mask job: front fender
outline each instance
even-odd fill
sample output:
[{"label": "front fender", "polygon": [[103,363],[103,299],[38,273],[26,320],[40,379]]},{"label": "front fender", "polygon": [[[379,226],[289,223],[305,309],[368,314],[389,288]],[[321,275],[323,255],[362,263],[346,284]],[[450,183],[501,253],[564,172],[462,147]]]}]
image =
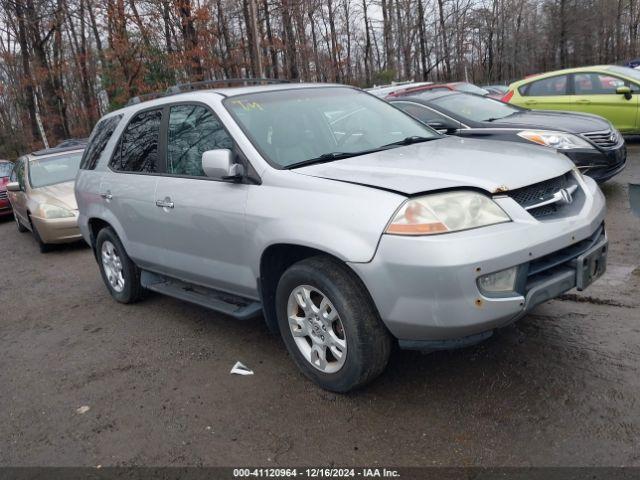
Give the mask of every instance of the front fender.
[{"label": "front fender", "polygon": [[275,244],[292,244],[313,248],[330,254],[346,262],[369,262],[375,254],[379,240],[392,215],[406,198],[398,194],[373,188],[336,181],[296,175],[295,187],[265,184],[250,190],[247,202],[247,232],[250,239],[250,261],[258,277],[261,255],[268,247]]}]

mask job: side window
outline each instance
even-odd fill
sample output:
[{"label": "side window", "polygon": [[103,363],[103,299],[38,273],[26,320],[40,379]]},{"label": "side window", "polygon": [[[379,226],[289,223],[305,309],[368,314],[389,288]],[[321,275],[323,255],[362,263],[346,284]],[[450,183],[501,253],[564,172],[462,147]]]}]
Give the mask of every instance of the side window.
[{"label": "side window", "polygon": [[567,75],[560,75],[535,81],[529,84],[521,93],[525,96],[558,96],[567,94]]},{"label": "side window", "polygon": [[119,123],[122,118],[122,115],[115,116],[105,119],[99,122],[94,129],[89,139],[88,145],[84,152],[80,165],[80,169],[94,170],[108,142]]},{"label": "side window", "polygon": [[14,182],[17,181],[22,189],[25,185],[24,180],[25,166],[24,168],[25,161],[24,157],[17,160],[13,170],[11,174],[10,181]]},{"label": "side window", "polygon": [[574,75],[574,83],[575,93],[578,95],[614,94],[619,86],[625,86],[625,81],[621,79],[609,75],[592,73],[579,73]]},{"label": "side window", "polygon": [[397,104],[401,109],[418,120],[424,123],[434,122],[449,123],[446,118],[430,109],[418,105],[407,103],[401,103]]},{"label": "side window", "polygon": [[131,120],[123,132],[116,152],[109,165],[116,171],[154,173],[158,171],[158,147],[159,133],[162,117],[162,109],[140,112]]},{"label": "side window", "polygon": [[198,105],[178,105],[170,108],[167,148],[167,174],[190,176],[205,176],[201,166],[201,161],[203,152],[216,149],[233,149],[233,141],[222,125],[217,116],[206,107]]},{"label": "side window", "polygon": [[21,162],[21,161],[19,158],[15,163],[11,172],[9,180],[11,182],[16,182],[17,180],[17,171]]}]

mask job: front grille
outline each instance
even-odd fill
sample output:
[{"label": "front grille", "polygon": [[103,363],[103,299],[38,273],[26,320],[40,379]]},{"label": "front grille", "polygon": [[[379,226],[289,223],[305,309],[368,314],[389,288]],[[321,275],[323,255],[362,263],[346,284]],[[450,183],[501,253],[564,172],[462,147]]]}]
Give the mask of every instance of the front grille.
[{"label": "front grille", "polygon": [[524,208],[526,208],[536,204],[548,198],[558,191],[567,186],[566,174],[562,176],[558,177],[507,192],[508,195]]},{"label": "front grille", "polygon": [[614,147],[618,145],[620,139],[618,133],[614,130],[606,130],[602,131],[583,133],[582,135],[586,138],[591,141],[598,146],[605,149],[609,149]]},{"label": "front grille", "polygon": [[[564,189],[568,189],[573,191],[574,197],[579,197],[581,193],[580,187],[571,172],[568,172],[564,175],[531,185],[510,191],[505,193],[531,214],[535,218],[542,218],[557,214],[568,203],[554,200],[554,195]],[[536,205],[544,202],[552,202],[536,207]]]},{"label": "front grille", "polygon": [[7,199],[8,197],[7,192],[5,191],[0,191],[0,200]]}]

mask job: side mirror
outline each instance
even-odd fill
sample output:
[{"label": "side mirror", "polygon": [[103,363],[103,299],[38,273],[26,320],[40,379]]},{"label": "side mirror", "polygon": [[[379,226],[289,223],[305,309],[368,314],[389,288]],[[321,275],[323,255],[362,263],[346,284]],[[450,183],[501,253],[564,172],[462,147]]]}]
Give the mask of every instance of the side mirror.
[{"label": "side mirror", "polygon": [[224,180],[231,180],[238,181],[242,179],[244,175],[244,169],[242,165],[234,163],[232,151],[228,149],[217,149],[204,152],[202,155],[202,168],[205,174],[211,178],[216,178]]},{"label": "side mirror", "polygon": [[619,94],[624,95],[624,97],[628,100],[632,98],[632,92],[630,87],[626,86],[621,86],[616,88],[616,93]]},{"label": "side mirror", "polygon": [[21,190],[21,188],[19,182],[10,182],[6,184],[6,187],[7,191],[16,192],[22,191]]}]

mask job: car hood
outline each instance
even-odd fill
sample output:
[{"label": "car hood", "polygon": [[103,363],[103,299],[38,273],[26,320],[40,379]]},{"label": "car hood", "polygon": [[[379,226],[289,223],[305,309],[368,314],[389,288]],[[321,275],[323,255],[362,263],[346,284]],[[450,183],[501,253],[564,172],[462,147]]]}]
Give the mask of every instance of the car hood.
[{"label": "car hood", "polygon": [[38,202],[51,204],[73,210],[77,210],[77,205],[74,193],[74,181],[67,182],[33,189],[34,197],[38,198]]},{"label": "car hood", "polygon": [[549,148],[516,143],[453,137],[448,137],[428,142],[396,148],[341,160],[298,168],[292,171],[301,174],[365,185],[410,195],[434,190],[461,187],[479,188],[491,192],[515,189],[562,175],[572,168],[573,164],[568,158]]},{"label": "car hood", "polygon": [[610,123],[606,120],[595,115],[580,113],[537,110],[535,111],[523,111],[507,117],[490,122],[484,122],[487,127],[494,127],[538,129],[557,130],[573,133],[583,133],[607,130],[611,129]]}]

